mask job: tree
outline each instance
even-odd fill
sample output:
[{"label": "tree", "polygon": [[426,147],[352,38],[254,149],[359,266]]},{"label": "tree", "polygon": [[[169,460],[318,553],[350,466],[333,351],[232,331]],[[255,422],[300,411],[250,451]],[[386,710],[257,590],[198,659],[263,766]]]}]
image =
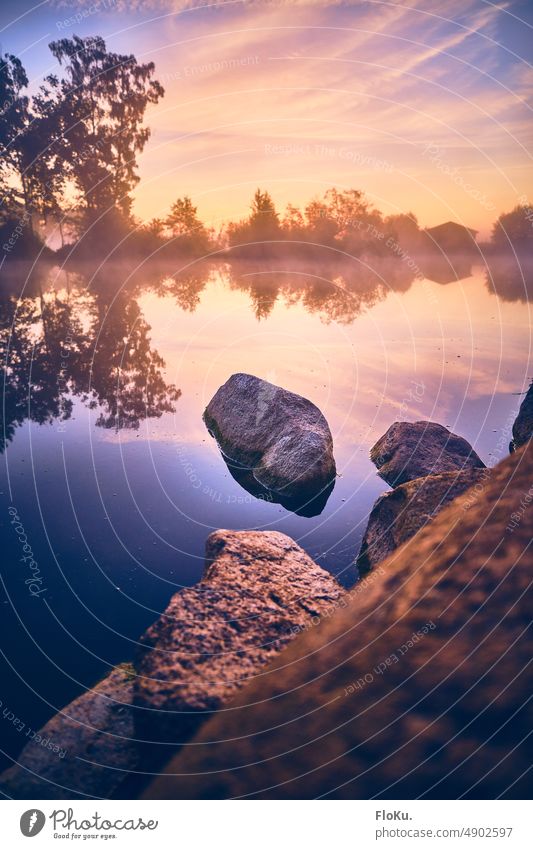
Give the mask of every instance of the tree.
[{"label": "tree", "polygon": [[341,192],[334,188],[327,190],[322,200],[316,199],[310,202],[305,209],[305,213],[309,231],[314,241],[328,245],[336,244],[340,248],[350,235],[352,242],[354,232],[360,233],[366,226],[370,208],[362,193],[357,190],[346,190]]},{"label": "tree", "polygon": [[331,216],[336,222],[339,230],[351,227],[368,217],[370,207],[362,192],[354,189],[341,191],[341,192],[334,188],[327,190],[324,199],[330,211]]},{"label": "tree", "polygon": [[267,242],[280,239],[283,235],[278,215],[273,201],[269,193],[258,188],[254,195],[251,206],[251,214],[247,219],[230,223],[227,229],[229,246],[241,246],[248,243]]},{"label": "tree", "polygon": [[493,227],[491,238],[491,243],[497,248],[509,251],[510,247],[533,249],[533,209],[526,205],[520,204],[511,211],[500,215]]},{"label": "tree", "polygon": [[62,153],[62,129],[53,89],[57,86],[57,78],[50,76],[47,83],[41,86],[38,92],[32,99],[32,106],[31,122],[25,134],[25,169],[30,179],[33,192],[33,205],[42,222],[46,222],[50,216],[59,221],[62,236],[61,223],[65,214],[63,207],[66,181],[66,175]]},{"label": "tree", "polygon": [[189,196],[176,199],[165,222],[173,238],[180,238],[180,245],[186,248],[191,249],[197,254],[202,255],[210,251],[210,238],[208,232],[198,216],[197,209],[193,204]]},{"label": "tree", "polygon": [[192,249],[198,254],[203,254],[208,252],[210,248],[210,238],[206,228],[199,218],[196,205],[194,206],[190,197],[186,196],[177,199],[173,204],[169,214],[165,220],[165,224],[173,238],[180,238],[182,246]]},{"label": "tree", "polygon": [[304,218],[300,210],[292,204],[288,204],[281,224],[281,228],[285,237],[294,240],[299,240],[303,238],[305,233],[305,223]]},{"label": "tree", "polygon": [[273,200],[268,192],[263,192],[258,188],[255,192],[251,207],[251,214],[248,222],[250,230],[251,240],[256,241],[266,241],[279,238],[280,232],[280,227],[279,218]]},{"label": "tree", "polygon": [[149,234],[155,237],[161,237],[165,226],[165,221],[157,217],[152,219],[144,225],[144,230]]},{"label": "tree", "polygon": [[[28,115],[29,99],[23,92],[28,84],[27,75],[19,59],[11,54],[0,55],[0,183],[2,194],[1,214],[3,223],[20,219],[25,211],[24,201],[27,200],[27,192],[23,177],[20,173],[20,159],[19,154],[20,140],[28,125]],[[21,176],[21,183],[17,186],[13,181],[13,177]]]},{"label": "tree", "polygon": [[144,148],[151,132],[142,124],[148,103],[156,103],[164,93],[160,83],[153,79],[154,63],[138,64],[134,56],[110,53],[101,37],[74,38],[51,42],[50,49],[59,64],[65,66],[64,78],[50,74],[31,101],[24,92],[29,82],[20,60],[8,53],[0,59],[0,183],[4,197],[4,208],[9,207],[15,218],[20,217],[21,203],[31,230],[35,216],[44,223],[51,214],[60,222],[63,217],[62,205],[67,184],[73,184],[81,210],[80,224],[85,229],[106,213],[105,235],[123,229],[121,222],[129,222],[131,213],[131,193],[138,181],[136,157]]},{"label": "tree", "polygon": [[[54,151],[54,145],[58,137],[58,129],[53,112],[53,106],[47,86],[43,86],[31,101],[23,92],[28,83],[25,71],[20,61],[7,53],[0,61],[0,96],[2,100],[2,110],[0,120],[1,175],[4,189],[10,199],[11,217],[20,218],[23,214],[31,231],[36,217],[43,222],[51,212],[58,216],[60,209],[60,200],[64,187],[64,176],[61,162]],[[16,205],[22,203],[22,212]]]},{"label": "tree", "polygon": [[248,219],[242,219],[237,222],[229,222],[226,229],[228,243],[231,247],[242,246],[248,242],[250,233],[249,228],[249,223]]},{"label": "tree", "polygon": [[28,84],[27,75],[19,59],[11,54],[0,55],[0,173],[3,182],[10,171],[17,168],[17,160],[15,143],[19,135],[26,129],[28,122],[28,97],[22,93]]},{"label": "tree", "polygon": [[413,251],[420,247],[421,243],[421,235],[417,219],[413,213],[410,212],[405,214],[397,214],[386,217],[384,221],[384,225],[387,232],[394,240],[396,244],[409,251]]},{"label": "tree", "polygon": [[338,231],[338,223],[335,219],[331,209],[327,203],[317,199],[313,199],[305,208],[305,217],[307,225],[308,238],[319,244],[330,245],[334,243],[335,237]]},{"label": "tree", "polygon": [[138,64],[135,56],[108,52],[104,40],[97,36],[84,38],[75,37],[50,43],[51,51],[60,64],[65,66],[65,77],[60,80],[52,76],[48,77],[48,106],[61,132],[56,151],[64,163],[67,175],[77,189],[79,201],[84,205],[89,225],[112,206],[127,220],[131,212],[131,193],[138,181],[136,155],[142,151],[150,135],[150,130],[143,125],[145,111],[149,103],[156,103],[165,92],[159,82],[152,79],[155,68],[154,63]]}]

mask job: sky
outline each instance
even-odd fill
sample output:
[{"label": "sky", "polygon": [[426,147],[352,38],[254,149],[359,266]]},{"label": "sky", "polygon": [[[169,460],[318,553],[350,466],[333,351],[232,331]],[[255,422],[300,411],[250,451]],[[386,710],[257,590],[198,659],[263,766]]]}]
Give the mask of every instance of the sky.
[{"label": "sky", "polygon": [[384,214],[412,211],[424,227],[454,219],[487,235],[496,216],[523,201],[533,205],[532,130],[531,102],[533,90],[532,48],[533,4],[526,0],[492,3],[479,0],[408,0],[404,2],[321,2],[314,0],[239,0],[211,3],[174,0],[51,0],[38,4],[2,0],[0,15],[0,48],[20,56],[35,89],[45,75],[57,69],[47,46],[50,41],[74,35],[103,35],[110,50],[135,54],[140,62],[153,61],[166,96],[147,111],[146,120],[153,133],[139,161],[140,184],[135,191],[134,213],[140,218],[164,217],[175,198],[189,194],[206,223],[218,228],[224,220],[246,217],[255,188],[269,189],[280,211],[290,202],[300,206],[332,187],[361,189]]}]

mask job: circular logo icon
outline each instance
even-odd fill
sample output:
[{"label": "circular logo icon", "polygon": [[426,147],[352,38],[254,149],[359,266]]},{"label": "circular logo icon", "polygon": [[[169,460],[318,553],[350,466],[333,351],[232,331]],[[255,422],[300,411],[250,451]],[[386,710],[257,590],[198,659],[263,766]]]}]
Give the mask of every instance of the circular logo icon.
[{"label": "circular logo icon", "polygon": [[41,811],[37,809],[30,809],[23,813],[20,819],[20,828],[23,835],[27,837],[32,837],[38,834],[44,827],[46,820],[45,814]]}]

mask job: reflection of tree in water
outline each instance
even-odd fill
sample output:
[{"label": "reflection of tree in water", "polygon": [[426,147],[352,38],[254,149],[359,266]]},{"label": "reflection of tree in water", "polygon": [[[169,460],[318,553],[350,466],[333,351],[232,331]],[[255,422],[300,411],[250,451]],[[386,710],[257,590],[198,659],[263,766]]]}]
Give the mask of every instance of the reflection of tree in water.
[{"label": "reflection of tree in water", "polygon": [[158,296],[173,299],[178,307],[187,312],[194,312],[199,305],[201,295],[210,280],[215,278],[215,264],[201,260],[184,269],[175,271],[168,261],[155,259],[148,262],[139,263],[131,267],[125,262],[107,264],[104,269],[96,271],[84,262],[84,276],[90,281],[89,288],[108,297],[122,291],[127,291],[130,295],[137,297],[151,291]]},{"label": "reflection of tree in water", "polygon": [[[6,443],[12,440],[16,427],[29,417],[40,424],[48,423],[58,418],[65,419],[71,416],[72,403],[60,390],[57,380],[57,373],[47,353],[44,341],[35,343],[34,330],[40,319],[38,304],[27,299],[18,303],[15,297],[2,297],[0,305],[0,350],[3,366],[2,399],[3,403],[2,430],[0,437],[0,450],[4,449]],[[29,389],[31,384],[31,398]]]},{"label": "reflection of tree in water", "polygon": [[150,327],[144,319],[138,303],[125,296],[119,296],[110,304],[102,300],[102,296],[97,296],[93,309],[95,314],[90,333],[90,358],[89,389],[77,389],[91,408],[100,407],[101,411],[96,423],[100,427],[119,429],[126,428],[138,429],[141,419],[159,417],[165,412],[174,412],[173,402],[179,398],[180,391],[166,384],[162,374],[165,364],[158,352],[152,349],[148,335]]},{"label": "reflection of tree in water", "polygon": [[28,277],[28,267],[19,270],[12,264],[9,277],[2,277],[0,300],[0,340],[4,362],[4,428],[0,438],[0,450],[13,438],[16,427],[28,419],[42,424],[71,418],[74,398],[78,397],[92,409],[98,409],[97,426],[113,429],[138,428],[141,421],[173,411],[181,392],[163,379],[164,361],[151,345],[148,327],[137,299],[142,292],[152,291],[165,298],[171,297],[181,309],[192,313],[198,306],[201,294],[220,269],[230,288],[248,292],[256,318],[268,318],[278,300],[287,306],[298,304],[327,322],[350,323],[365,309],[385,298],[389,291],[408,289],[414,275],[404,263],[381,259],[347,262],[315,255],[306,262],[292,260],[286,254],[271,261],[237,261],[217,267],[203,263],[173,274],[157,263],[143,264],[135,269],[109,265],[101,272],[81,265],[67,275],[64,284],[49,287],[50,267],[43,263]]},{"label": "reflection of tree in water", "polygon": [[0,440],[0,450],[13,438],[16,427],[28,418],[40,424],[71,418],[74,396],[80,397],[91,408],[100,407],[97,426],[117,429],[138,428],[141,420],[160,416],[165,412],[172,412],[181,392],[164,381],[164,360],[151,346],[149,329],[138,304],[127,292],[106,295],[100,285],[93,293],[76,286],[72,290],[45,291],[40,280],[28,296],[20,298],[5,291],[10,287],[2,280],[0,344],[4,368],[3,396],[4,402],[4,425]]},{"label": "reflection of tree in water", "polygon": [[519,301],[525,303],[533,299],[533,257],[531,253],[515,256],[509,252],[489,257],[485,275],[486,285],[489,291],[497,295],[501,300],[510,302]]},{"label": "reflection of tree in water", "polygon": [[344,324],[352,323],[363,310],[371,307],[386,297],[390,291],[407,291],[415,276],[408,266],[397,261],[375,258],[365,263],[359,261],[298,264],[280,263],[281,268],[258,263],[239,261],[227,266],[227,274],[230,288],[247,292],[251,299],[253,311],[258,319],[267,318],[279,299],[287,306],[299,304],[310,313],[320,315],[321,319],[328,323],[333,321]]},{"label": "reflection of tree in water", "polygon": [[[181,392],[164,381],[164,361],[151,345],[148,327],[137,300],[142,293],[151,292],[171,300],[185,312],[194,312],[208,283],[220,276],[231,289],[247,293],[257,319],[268,318],[277,302],[287,307],[298,305],[325,322],[352,323],[363,311],[384,300],[391,291],[407,292],[418,270],[399,260],[374,255],[361,259],[339,258],[339,252],[321,249],[303,259],[285,251],[259,260],[242,259],[213,263],[199,262],[181,271],[169,270],[167,263],[149,262],[130,268],[125,264],[107,264],[102,271],[77,264],[61,285],[51,289],[48,282],[51,267],[42,262],[28,278],[28,266],[17,274],[15,263],[0,281],[0,341],[4,363],[4,424],[0,439],[0,451],[13,437],[15,429],[28,418],[42,424],[71,417],[75,396],[99,413],[95,424],[106,429],[138,428],[141,421],[172,411]],[[505,300],[528,300],[533,277],[532,264],[493,260],[487,274],[487,286]]]},{"label": "reflection of tree in water", "polygon": [[157,292],[162,296],[169,296],[173,298],[181,309],[188,312],[194,312],[200,303],[200,296],[206,287],[209,276],[208,270],[204,267],[193,272],[181,273],[177,273],[171,276],[165,276],[161,281],[157,287]]}]

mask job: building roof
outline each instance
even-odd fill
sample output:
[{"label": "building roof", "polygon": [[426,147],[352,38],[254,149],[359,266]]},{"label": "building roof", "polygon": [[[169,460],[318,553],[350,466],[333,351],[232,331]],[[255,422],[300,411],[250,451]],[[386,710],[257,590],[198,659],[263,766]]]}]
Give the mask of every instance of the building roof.
[{"label": "building roof", "polygon": [[449,221],[442,224],[426,228],[426,232],[436,235],[452,230],[459,231],[459,230],[469,234],[470,236],[475,237],[479,231],[464,226],[456,222]]}]

